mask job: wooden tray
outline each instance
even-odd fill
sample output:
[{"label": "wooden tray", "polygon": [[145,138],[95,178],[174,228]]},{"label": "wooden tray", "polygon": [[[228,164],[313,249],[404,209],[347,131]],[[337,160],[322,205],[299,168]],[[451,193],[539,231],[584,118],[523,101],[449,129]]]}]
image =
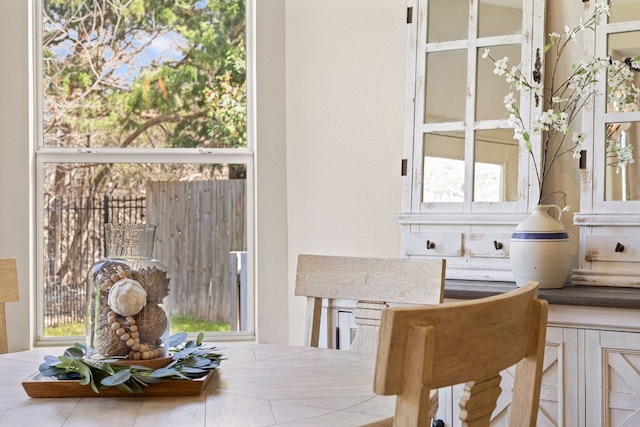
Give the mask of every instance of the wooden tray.
[{"label": "wooden tray", "polygon": [[212,370],[209,374],[204,377],[192,380],[162,380],[161,382],[147,385],[147,387],[142,387],[142,393],[131,393],[121,390],[116,387],[111,387],[101,390],[98,394],[94,392],[90,385],[80,385],[78,381],[72,380],[59,380],[54,377],[48,377],[42,376],[39,372],[32,375],[23,381],[22,384],[28,396],[36,398],[77,397],[129,397],[152,396],[192,396],[199,395],[214,375],[216,375],[217,370]]}]

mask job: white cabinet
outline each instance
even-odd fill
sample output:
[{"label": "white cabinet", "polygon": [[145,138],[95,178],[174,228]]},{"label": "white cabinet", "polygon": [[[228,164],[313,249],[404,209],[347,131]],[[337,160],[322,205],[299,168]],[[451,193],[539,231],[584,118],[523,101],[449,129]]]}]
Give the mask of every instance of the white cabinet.
[{"label": "white cabinet", "polygon": [[[580,427],[640,427],[640,310],[556,305],[550,305],[549,320],[540,405],[537,426]],[[446,426],[460,426],[457,403],[461,392],[461,385],[442,391],[439,416],[444,420]],[[512,384],[510,372],[503,372],[502,390],[491,426],[508,426],[508,405]]]},{"label": "white cabinet", "polygon": [[[513,281],[508,258],[511,231],[526,217],[532,200],[537,200],[537,188],[528,184],[534,173],[527,151],[513,137],[513,125],[509,123],[503,103],[503,97],[512,91],[503,79],[495,75],[493,62],[482,58],[486,48],[498,57],[508,56],[514,65],[520,63],[524,73],[531,76],[536,59],[544,47],[544,0],[464,1],[410,0],[407,18],[409,30],[405,149],[402,210],[395,219],[402,227],[403,255],[409,257],[438,257],[447,259],[447,278],[454,279]],[[522,117],[527,118],[542,108],[527,91],[521,91],[518,101]]]},{"label": "white cabinet", "polygon": [[[549,327],[547,334],[547,343],[541,391],[540,409],[538,415],[537,426],[564,426],[571,427],[582,425],[579,421],[579,391],[578,360],[578,330],[570,328]],[[441,396],[438,417],[444,421],[447,427],[460,427],[458,402],[463,391],[463,384],[454,387],[441,390]],[[513,386],[513,378],[514,370],[511,368],[502,373],[502,394],[498,397],[497,407],[493,414],[491,427],[509,426],[509,408]]]},{"label": "white cabinet", "polygon": [[[625,96],[629,103],[616,101],[614,97],[624,93],[624,86],[632,83],[637,87],[640,83],[640,71],[635,67],[627,70],[632,77],[631,82],[624,83],[613,79],[610,88],[605,77],[599,80],[598,94],[594,100],[594,108],[585,110],[582,117],[583,125],[591,135],[583,153],[585,168],[583,172],[580,203],[580,211],[574,215],[574,223],[580,230],[579,268],[573,271],[572,283],[592,285],[640,287],[640,239],[637,234],[640,223],[640,162],[638,158],[640,143],[640,113],[637,109],[638,96]],[[610,15],[605,22],[597,26],[592,38],[585,38],[585,51],[601,58],[609,57],[610,63],[618,61],[632,65],[627,59],[631,59],[640,52],[640,2],[613,1],[611,5]],[[620,147],[633,146],[636,161],[619,170],[609,165],[618,161],[611,151],[612,143]],[[585,13],[596,5],[591,1]]]},{"label": "white cabinet", "polygon": [[[599,2],[576,2],[571,6],[543,0],[469,1],[409,0],[406,117],[403,169],[403,206],[395,219],[402,229],[403,256],[412,257],[442,256],[447,259],[447,278],[452,279],[512,281],[507,238],[538,200],[537,167],[541,159],[539,137],[531,135],[535,164],[528,152],[513,139],[513,125],[505,115],[502,98],[512,90],[493,74],[491,61],[483,62],[482,57],[486,48],[497,58],[506,57],[522,64],[523,75],[536,75],[534,68],[547,40],[544,25],[547,21],[553,29],[562,31],[558,19],[569,24],[582,20],[586,22]],[[572,248],[572,283],[582,285],[640,287],[640,239],[637,232],[640,222],[640,160],[621,169],[614,167],[631,146],[637,160],[640,144],[640,59],[640,1],[610,1],[611,15],[578,37],[584,57],[610,58],[610,63],[622,64],[611,75],[632,74],[632,78],[623,85],[618,78],[597,77],[598,89],[586,108],[581,109],[580,126],[586,137],[579,160],[564,158],[561,170],[550,174],[545,197],[563,191],[576,209],[572,224],[564,224],[573,240],[579,235],[579,243]],[[542,111],[543,105],[522,91],[518,101],[525,126]],[[552,72],[548,61],[542,69],[544,75]],[[580,176],[565,166],[580,167]],[[574,198],[579,186],[579,201]]]},{"label": "white cabinet", "polygon": [[614,427],[621,426],[640,426],[640,334],[628,332],[602,331],[591,330],[586,332],[586,395],[587,421],[586,426],[591,427],[609,426]]}]

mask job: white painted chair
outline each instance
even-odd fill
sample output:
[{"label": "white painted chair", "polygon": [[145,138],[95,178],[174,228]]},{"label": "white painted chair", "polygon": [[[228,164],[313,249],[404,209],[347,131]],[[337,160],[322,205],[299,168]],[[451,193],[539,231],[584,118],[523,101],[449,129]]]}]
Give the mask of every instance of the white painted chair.
[{"label": "white painted chair", "polygon": [[5,303],[18,301],[19,295],[17,275],[17,267],[15,258],[4,258],[0,260],[0,354],[8,352],[8,345],[6,320]]},{"label": "white painted chair", "polygon": [[304,296],[308,298],[305,344],[317,348],[319,341],[322,304],[323,298],[350,300],[356,301],[354,316],[358,329],[349,350],[374,355],[376,354],[381,312],[390,303],[415,304],[439,304],[443,301],[446,261],[441,259],[435,260],[391,258],[377,258],[307,255],[303,254],[298,256],[295,296]]},{"label": "white painted chair", "polygon": [[512,366],[516,366],[509,422],[512,427],[535,427],[539,404],[547,322],[547,302],[538,298],[538,283],[530,282],[523,287],[504,294],[480,299],[428,307],[396,307],[387,309],[382,313],[379,348],[377,356],[374,391],[381,395],[397,395],[396,407],[393,425],[407,427],[429,427],[430,390],[467,382],[459,403],[461,410],[459,417],[463,427],[488,427],[500,392],[501,371]]}]

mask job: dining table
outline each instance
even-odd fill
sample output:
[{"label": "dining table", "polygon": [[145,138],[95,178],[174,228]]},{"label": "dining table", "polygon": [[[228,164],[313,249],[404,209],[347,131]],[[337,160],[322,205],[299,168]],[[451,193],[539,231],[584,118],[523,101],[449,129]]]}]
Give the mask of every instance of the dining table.
[{"label": "dining table", "polygon": [[37,427],[58,426],[147,426],[152,427],[173,426],[225,426],[356,426],[382,420],[393,415],[396,396],[380,396],[373,393],[374,357],[348,351],[289,345],[226,342],[210,344],[223,355],[223,359],[199,394],[188,396],[149,396],[129,395],[121,397],[108,397],[97,395],[90,397],[29,397],[22,383],[36,372],[45,355],[62,355],[64,347],[35,348],[28,351],[0,354],[0,426],[33,426]]}]

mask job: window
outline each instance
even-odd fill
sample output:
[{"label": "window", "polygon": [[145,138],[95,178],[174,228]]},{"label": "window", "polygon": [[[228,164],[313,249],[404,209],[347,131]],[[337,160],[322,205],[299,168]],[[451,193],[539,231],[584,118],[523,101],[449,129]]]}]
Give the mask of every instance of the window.
[{"label": "window", "polygon": [[[254,157],[251,123],[251,67],[250,0],[124,1],[46,0],[40,4],[41,28],[39,90],[41,131],[36,146],[37,175],[38,273],[37,340],[65,339],[84,334],[85,275],[91,265],[104,256],[103,225],[107,222],[147,222],[157,225],[155,256],[166,264],[172,273],[170,303],[172,331],[201,332],[239,336],[253,334],[252,293]],[[231,301],[239,287],[248,291],[239,306]]]}]

